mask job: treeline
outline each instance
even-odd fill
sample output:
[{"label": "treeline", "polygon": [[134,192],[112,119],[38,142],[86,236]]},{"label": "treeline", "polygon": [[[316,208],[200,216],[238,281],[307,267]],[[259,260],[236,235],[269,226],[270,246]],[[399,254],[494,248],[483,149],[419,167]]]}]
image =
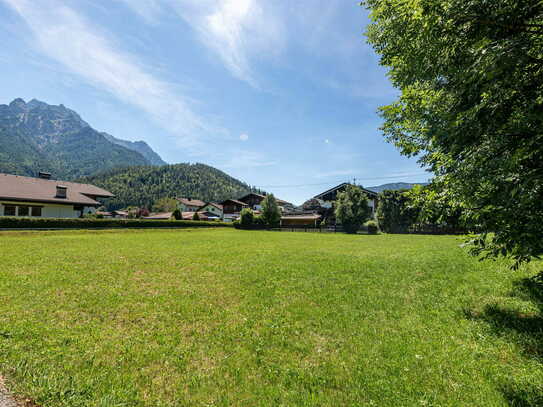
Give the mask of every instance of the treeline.
[{"label": "treeline", "polygon": [[139,166],[114,169],[92,176],[81,178],[80,182],[92,184],[103,188],[113,193],[115,197],[108,199],[105,203],[107,210],[114,210],[134,206],[142,208],[152,208],[153,204],[163,197],[188,197],[205,201],[219,201],[229,198],[237,198],[251,191],[262,192],[214,168],[201,163],[194,164],[182,163],[184,164],[167,165],[158,167],[154,166]]},{"label": "treeline", "polygon": [[388,233],[462,233],[468,232],[463,217],[463,212],[461,208],[452,204],[444,199],[440,199],[440,193],[434,185],[430,184],[429,186],[416,186],[410,190],[383,191],[379,195],[379,202],[376,215],[381,231]]}]

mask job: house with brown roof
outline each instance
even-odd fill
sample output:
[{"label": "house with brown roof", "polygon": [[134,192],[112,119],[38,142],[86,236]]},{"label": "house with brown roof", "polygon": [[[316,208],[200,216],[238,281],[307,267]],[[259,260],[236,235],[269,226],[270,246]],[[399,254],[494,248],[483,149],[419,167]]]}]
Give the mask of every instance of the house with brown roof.
[{"label": "house with brown roof", "polygon": [[250,206],[244,202],[234,199],[228,199],[220,203],[222,204],[223,210],[223,221],[229,222],[238,219],[240,215],[241,210]]},{"label": "house with brown roof", "polygon": [[96,200],[102,198],[111,198],[113,194],[101,188],[88,184],[84,184],[55,180],[47,173],[41,173],[39,178],[5,174],[0,173],[0,216],[14,216],[56,218],[77,218],[87,214],[93,214],[102,204]]},{"label": "house with brown roof", "polygon": [[178,202],[178,209],[182,212],[195,212],[199,211],[202,206],[206,205],[206,202],[197,199],[193,199],[189,198],[175,198]]},{"label": "house with brown roof", "polygon": [[223,215],[223,205],[222,205],[218,203],[211,202],[207,202],[206,204],[199,208],[198,212],[203,212],[208,213],[212,216],[214,216],[220,219],[222,219]]},{"label": "house with brown roof", "polygon": [[[265,195],[254,193],[250,193],[240,198],[239,197],[239,201],[246,203],[251,209],[256,210],[262,210],[261,204],[265,197]],[[276,197],[276,201],[281,211],[284,211],[286,207],[293,205],[288,202],[277,198]]]}]

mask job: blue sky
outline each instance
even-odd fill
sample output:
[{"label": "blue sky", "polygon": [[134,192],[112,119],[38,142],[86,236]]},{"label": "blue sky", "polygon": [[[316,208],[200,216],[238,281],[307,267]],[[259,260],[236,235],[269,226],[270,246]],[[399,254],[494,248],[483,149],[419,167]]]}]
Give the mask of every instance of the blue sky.
[{"label": "blue sky", "polygon": [[144,140],[169,163],[202,162],[216,167],[250,184],[261,187],[281,198],[299,203],[339,183],[356,178],[365,186],[402,181],[417,182],[426,181],[428,176],[413,159],[402,157],[393,146],[385,142],[378,129],[381,121],[376,111],[379,106],[392,102],[397,93],[390,85],[376,55],[366,43],[363,32],[368,22],[367,12],[358,5],[357,0],[36,0],[0,0],[0,51],[2,103],[9,103],[13,98],[38,99],[53,104],[62,104],[75,110],[96,129],[127,140]]}]

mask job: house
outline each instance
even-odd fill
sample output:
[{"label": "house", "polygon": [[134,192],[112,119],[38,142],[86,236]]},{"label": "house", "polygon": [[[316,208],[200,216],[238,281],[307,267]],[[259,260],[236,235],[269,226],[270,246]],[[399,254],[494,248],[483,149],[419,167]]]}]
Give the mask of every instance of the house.
[{"label": "house", "polygon": [[284,214],[281,218],[280,222],[281,226],[302,227],[316,227],[320,221],[322,217],[320,214],[314,213],[294,213],[292,214]]},{"label": "house", "polygon": [[88,184],[83,184],[56,180],[52,180],[50,173],[40,173],[38,178],[6,174],[0,173],[0,216],[40,217],[45,218],[77,218],[87,214],[93,214],[103,203],[97,202],[97,198],[111,198],[113,194],[101,188]]},{"label": "house", "polygon": [[222,219],[223,215],[223,205],[222,205],[218,203],[209,202],[199,208],[198,212],[206,212],[219,219]]},{"label": "house", "polygon": [[[239,201],[246,203],[251,209],[256,210],[262,210],[261,203],[265,199],[265,195],[254,193],[250,193],[240,198],[239,197]],[[289,202],[276,198],[276,201],[281,211],[284,211],[286,207],[293,206]]]},{"label": "house", "polygon": [[195,213],[199,214],[198,215],[199,220],[204,221],[212,220],[216,220],[221,219],[214,214],[206,211],[197,211],[199,212],[183,212],[182,215],[182,219],[185,220],[193,220],[194,218]]},{"label": "house", "polygon": [[237,200],[233,199],[229,199],[221,202],[223,209],[223,221],[230,222],[239,218],[241,210],[250,206],[244,202]]},{"label": "house", "polygon": [[112,217],[115,218],[125,219],[128,218],[129,214],[128,211],[116,210],[112,212]]},{"label": "house", "polygon": [[162,213],[155,213],[145,217],[142,217],[142,219],[149,220],[168,220],[172,218],[173,212],[164,212]]},{"label": "house", "polygon": [[[333,208],[333,204],[337,199],[338,193],[345,191],[346,187],[353,184],[343,183],[339,185],[313,197],[313,200],[317,200],[320,204],[322,208],[329,209]],[[372,210],[372,214],[374,214],[377,208],[378,200],[378,195],[377,193],[364,188],[360,186],[358,186],[367,196],[369,201],[369,205]]]},{"label": "house", "polygon": [[203,206],[207,204],[203,201],[197,199],[193,199],[189,198],[176,198],[178,202],[178,209],[182,212],[196,212]]}]

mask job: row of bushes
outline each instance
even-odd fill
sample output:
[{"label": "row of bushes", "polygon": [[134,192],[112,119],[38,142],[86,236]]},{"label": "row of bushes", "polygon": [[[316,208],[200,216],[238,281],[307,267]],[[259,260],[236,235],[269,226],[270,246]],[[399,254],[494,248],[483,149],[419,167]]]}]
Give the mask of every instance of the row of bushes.
[{"label": "row of bushes", "polygon": [[163,220],[115,219],[91,219],[69,218],[35,218],[13,217],[0,217],[0,228],[7,229],[47,229],[66,228],[81,229],[104,228],[160,228],[164,227],[171,228],[198,227],[232,227],[231,223],[212,221]]}]

